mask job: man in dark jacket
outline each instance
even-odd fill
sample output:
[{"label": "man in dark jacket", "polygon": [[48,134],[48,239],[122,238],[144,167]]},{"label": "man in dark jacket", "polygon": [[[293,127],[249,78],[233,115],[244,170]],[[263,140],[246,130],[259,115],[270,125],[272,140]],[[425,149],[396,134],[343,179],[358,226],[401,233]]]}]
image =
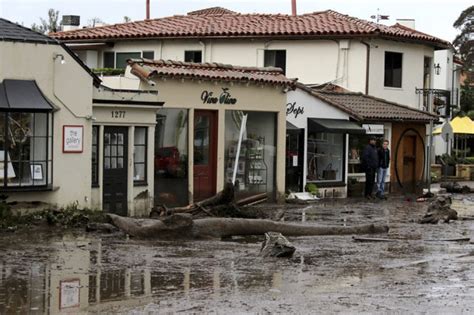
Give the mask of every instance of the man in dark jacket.
[{"label": "man in dark jacket", "polygon": [[376,170],[379,166],[378,153],[376,147],[376,138],[370,138],[369,143],[364,149],[362,155],[362,166],[365,171],[365,190],[364,194],[367,199],[373,199],[372,195],[375,179]]},{"label": "man in dark jacket", "polygon": [[376,196],[381,199],[386,199],[385,195],[384,194],[385,178],[389,168],[390,160],[390,151],[388,148],[389,141],[388,140],[384,140],[383,145],[378,151],[378,155],[379,165],[377,173],[377,191]]}]

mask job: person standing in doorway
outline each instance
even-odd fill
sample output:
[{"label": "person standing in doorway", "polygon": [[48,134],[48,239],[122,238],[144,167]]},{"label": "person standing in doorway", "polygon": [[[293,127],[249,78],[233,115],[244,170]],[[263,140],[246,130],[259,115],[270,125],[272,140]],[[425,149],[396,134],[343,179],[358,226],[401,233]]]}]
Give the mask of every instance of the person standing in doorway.
[{"label": "person standing in doorway", "polygon": [[365,171],[365,189],[364,194],[367,199],[374,199],[372,194],[374,186],[375,180],[375,176],[378,166],[379,168],[378,154],[376,146],[376,139],[377,138],[373,137],[369,139],[369,143],[364,149],[362,155],[362,166]]},{"label": "person standing in doorway", "polygon": [[381,148],[379,148],[378,153],[379,167],[377,173],[377,190],[376,197],[382,199],[386,199],[386,196],[384,194],[385,178],[387,174],[389,168],[390,160],[390,151],[388,148],[389,140],[384,140]]}]

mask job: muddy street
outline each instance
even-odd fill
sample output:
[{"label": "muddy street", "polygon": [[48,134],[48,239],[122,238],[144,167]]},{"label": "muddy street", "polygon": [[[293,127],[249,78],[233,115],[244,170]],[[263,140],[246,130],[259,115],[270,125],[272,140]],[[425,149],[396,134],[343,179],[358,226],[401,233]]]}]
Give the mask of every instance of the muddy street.
[{"label": "muddy street", "polygon": [[[390,233],[379,237],[399,239],[393,242],[354,243],[351,236],[325,236],[288,238],[298,248],[291,259],[262,258],[258,255],[262,238],[235,238],[221,241],[211,240],[178,242],[136,240],[119,233],[109,234],[86,233],[80,229],[61,233],[51,230],[34,230],[0,234],[0,314],[115,313],[137,314],[160,313],[308,313],[308,311],[330,313],[472,313],[474,308],[474,243],[474,221],[454,221],[449,224],[421,225],[415,222],[425,213],[427,205],[406,200],[400,197],[386,202],[372,202],[345,200],[300,206],[288,206],[285,220],[325,225],[348,226],[365,223],[384,223],[390,226]],[[474,195],[456,195],[452,206],[462,215],[474,215]],[[449,242],[436,240],[471,237],[471,242]]]}]

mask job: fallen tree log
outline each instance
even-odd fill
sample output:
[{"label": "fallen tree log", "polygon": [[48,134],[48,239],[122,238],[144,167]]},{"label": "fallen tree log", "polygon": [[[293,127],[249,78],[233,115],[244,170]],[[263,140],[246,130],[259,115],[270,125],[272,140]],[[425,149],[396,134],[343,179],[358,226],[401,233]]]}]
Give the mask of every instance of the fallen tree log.
[{"label": "fallen tree log", "polygon": [[156,218],[178,214],[191,214],[195,216],[216,217],[227,217],[250,218],[254,218],[253,213],[248,211],[242,210],[240,207],[253,205],[267,200],[267,194],[263,193],[255,195],[236,201],[234,185],[228,181],[225,185],[223,190],[211,197],[201,201],[182,207],[169,208],[164,204],[159,206],[151,211],[150,216],[152,218]]},{"label": "fallen tree log", "polygon": [[190,239],[209,238],[218,238],[234,236],[261,235],[268,232],[278,232],[288,236],[342,235],[387,233],[389,229],[387,225],[376,225],[372,224],[348,227],[326,226],[316,226],[277,222],[269,220],[259,219],[219,218],[211,218],[193,219],[190,215],[178,214],[167,217],[163,220],[147,219],[137,219],[108,214],[113,224],[125,233],[135,237],[163,239],[170,238],[186,238]]}]

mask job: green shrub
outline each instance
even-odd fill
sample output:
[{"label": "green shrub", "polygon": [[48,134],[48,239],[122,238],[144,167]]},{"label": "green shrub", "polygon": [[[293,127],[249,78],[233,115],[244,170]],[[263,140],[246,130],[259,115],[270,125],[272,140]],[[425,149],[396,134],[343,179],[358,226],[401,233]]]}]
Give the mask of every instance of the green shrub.
[{"label": "green shrub", "polygon": [[312,183],[307,183],[305,187],[305,191],[311,193],[313,195],[318,195],[319,191],[318,186],[316,184]]},{"label": "green shrub", "polygon": [[97,75],[111,76],[124,75],[125,71],[125,69],[115,68],[96,68],[91,71]]}]

